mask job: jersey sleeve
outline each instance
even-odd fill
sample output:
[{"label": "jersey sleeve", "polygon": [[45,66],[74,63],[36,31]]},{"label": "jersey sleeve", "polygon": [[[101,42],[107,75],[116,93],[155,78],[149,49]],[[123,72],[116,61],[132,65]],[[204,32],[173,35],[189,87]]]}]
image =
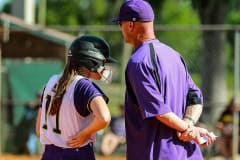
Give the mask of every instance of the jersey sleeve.
[{"label": "jersey sleeve", "polygon": [[[130,86],[131,86],[133,94],[134,94],[136,98],[137,104],[141,112],[143,118],[155,117],[155,116],[167,113],[171,111],[170,107],[164,102],[164,97],[161,91],[160,92],[157,86],[156,81],[154,78],[153,68],[149,67],[146,63],[129,63],[127,71],[127,78]],[[162,86],[164,90],[164,87],[163,83],[160,79],[161,86]]]},{"label": "jersey sleeve", "polygon": [[87,79],[82,79],[78,81],[75,87],[74,94],[74,103],[77,110],[80,115],[86,117],[84,116],[88,116],[91,113],[90,104],[93,99],[98,96],[102,96],[106,102],[106,103],[108,102],[108,98],[98,86],[91,81]]},{"label": "jersey sleeve", "polygon": [[203,99],[202,94],[199,88],[194,85],[194,86],[189,88],[187,96],[187,106],[189,106],[197,104],[201,104],[203,103]]},{"label": "jersey sleeve", "polygon": [[189,86],[187,97],[187,106],[193,105],[196,104],[202,104],[203,102],[203,98],[202,93],[200,89],[198,87],[194,82],[191,77],[189,73],[186,74],[188,74],[187,77],[188,86]]}]

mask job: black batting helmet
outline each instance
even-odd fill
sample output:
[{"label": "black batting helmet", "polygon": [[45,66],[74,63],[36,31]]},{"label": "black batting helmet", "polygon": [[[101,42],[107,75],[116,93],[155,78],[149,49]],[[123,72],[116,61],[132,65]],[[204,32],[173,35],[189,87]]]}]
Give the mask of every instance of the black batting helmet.
[{"label": "black batting helmet", "polygon": [[103,41],[105,43],[99,44],[99,40],[97,37],[93,36],[93,38],[86,38],[85,40],[83,35],[82,37],[78,37],[78,38],[74,40],[70,46],[68,53],[68,57],[70,61],[75,62],[76,62],[81,65],[86,67],[87,68],[91,71],[96,72],[99,67],[104,65],[104,63],[107,63],[107,59],[104,54],[105,50],[99,49],[102,48],[110,50],[109,49],[108,44]]},{"label": "black batting helmet", "polygon": [[107,61],[105,62],[108,63],[116,63],[117,61],[113,58],[110,56],[110,48],[108,43],[103,39],[99,37],[91,35],[86,35],[82,36],[78,39],[82,40],[92,42],[96,48],[100,50],[103,54]]}]

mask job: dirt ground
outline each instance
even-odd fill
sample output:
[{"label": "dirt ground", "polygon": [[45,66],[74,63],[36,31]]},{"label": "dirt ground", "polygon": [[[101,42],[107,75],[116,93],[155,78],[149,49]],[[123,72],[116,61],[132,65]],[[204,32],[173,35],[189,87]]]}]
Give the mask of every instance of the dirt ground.
[{"label": "dirt ground", "polygon": [[[40,160],[40,156],[32,156],[24,155],[26,156],[22,155],[21,156],[19,155],[0,155],[0,160]],[[109,157],[103,156],[98,156],[97,155],[96,160],[125,160],[125,157],[117,156],[107,156]],[[214,157],[205,159],[206,160],[224,160],[224,158],[222,157]],[[240,160],[240,157],[239,158]]]},{"label": "dirt ground", "polygon": [[[30,156],[24,155],[26,156],[22,155],[21,156],[19,155],[0,155],[0,160],[40,160],[40,156]],[[125,157],[115,156],[103,157],[105,156],[96,156],[96,160],[125,160]]]}]

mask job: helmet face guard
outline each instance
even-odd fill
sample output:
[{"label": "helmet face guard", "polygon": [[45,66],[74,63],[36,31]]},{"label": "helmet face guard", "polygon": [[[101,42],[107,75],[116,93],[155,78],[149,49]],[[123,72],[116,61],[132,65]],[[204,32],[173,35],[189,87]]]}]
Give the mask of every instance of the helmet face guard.
[{"label": "helmet face guard", "polygon": [[100,66],[97,70],[97,72],[101,75],[101,79],[100,80],[106,83],[111,83],[112,79],[112,70],[109,68],[105,66]]}]

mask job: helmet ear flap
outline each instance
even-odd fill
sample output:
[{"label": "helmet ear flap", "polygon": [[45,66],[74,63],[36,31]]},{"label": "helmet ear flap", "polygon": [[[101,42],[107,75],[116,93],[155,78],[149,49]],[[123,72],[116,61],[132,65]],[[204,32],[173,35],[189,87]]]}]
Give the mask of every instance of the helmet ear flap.
[{"label": "helmet ear flap", "polygon": [[97,72],[98,68],[102,65],[98,64],[88,70],[92,71],[90,72]]}]

